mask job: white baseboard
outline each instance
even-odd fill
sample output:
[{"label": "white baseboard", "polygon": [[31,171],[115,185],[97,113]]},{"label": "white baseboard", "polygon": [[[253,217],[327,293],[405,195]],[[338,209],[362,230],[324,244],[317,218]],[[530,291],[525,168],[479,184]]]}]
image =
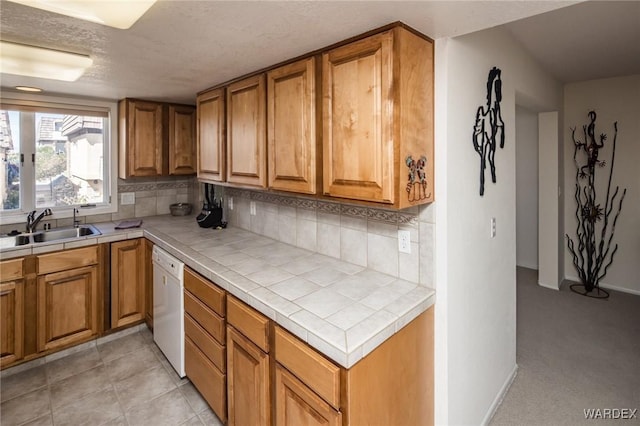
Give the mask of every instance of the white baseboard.
[{"label": "white baseboard", "polygon": [[[602,282],[599,283],[600,287],[607,289],[636,295],[640,295],[640,290],[631,289],[612,285]],[[578,283],[580,282],[580,278],[576,276],[565,276],[565,280],[573,281]]]},{"label": "white baseboard", "polygon": [[538,281],[538,284],[539,286],[554,290],[558,291],[559,289],[560,288],[556,285],[544,283],[540,281]]},{"label": "white baseboard", "polygon": [[481,424],[482,426],[488,425],[497,410],[501,404],[508,391],[516,377],[518,369],[518,365],[516,364],[513,369],[511,373],[503,385],[490,407]]}]

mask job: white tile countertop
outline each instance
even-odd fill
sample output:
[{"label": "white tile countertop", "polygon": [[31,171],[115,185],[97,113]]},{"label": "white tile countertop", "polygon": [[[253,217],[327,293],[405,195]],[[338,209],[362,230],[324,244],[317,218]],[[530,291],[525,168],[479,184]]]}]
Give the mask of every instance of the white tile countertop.
[{"label": "white tile countertop", "polygon": [[435,303],[435,290],[336,259],[289,245],[237,228],[219,230],[199,228],[193,216],[157,216],[143,218],[142,229],[115,230],[115,223],[94,223],[103,235],[65,243],[49,244],[41,243],[0,252],[2,259],[144,236],[185,263],[189,267],[268,317],[343,367],[349,368]]}]

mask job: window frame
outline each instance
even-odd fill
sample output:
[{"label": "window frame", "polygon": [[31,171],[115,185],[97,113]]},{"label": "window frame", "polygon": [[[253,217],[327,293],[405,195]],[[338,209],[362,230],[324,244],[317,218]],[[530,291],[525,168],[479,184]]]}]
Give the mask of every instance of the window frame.
[{"label": "window frame", "polygon": [[[118,175],[117,166],[118,144],[118,108],[117,101],[76,97],[53,96],[36,94],[7,93],[3,91],[0,95],[0,100],[4,108],[12,105],[36,108],[52,108],[94,111],[99,111],[106,114],[109,120],[109,126],[105,126],[104,143],[108,145],[105,149],[104,170],[108,172],[108,176],[105,180],[106,203],[91,207],[79,208],[79,215],[88,217],[98,215],[116,213],[118,209],[118,190],[117,183]],[[36,208],[34,195],[35,187],[34,165],[30,161],[26,161],[31,155],[31,151],[35,152],[35,139],[33,145],[28,147],[21,146],[20,152],[25,153],[25,162],[21,169],[21,173],[25,172],[32,176],[29,187],[23,189],[21,196],[30,201],[26,205],[22,200],[20,209],[8,211],[0,211],[0,220],[2,224],[12,224],[25,223],[28,213],[33,210],[41,211],[43,208]],[[59,206],[51,208],[53,214],[50,219],[62,219],[72,217],[74,208],[79,206]]]}]

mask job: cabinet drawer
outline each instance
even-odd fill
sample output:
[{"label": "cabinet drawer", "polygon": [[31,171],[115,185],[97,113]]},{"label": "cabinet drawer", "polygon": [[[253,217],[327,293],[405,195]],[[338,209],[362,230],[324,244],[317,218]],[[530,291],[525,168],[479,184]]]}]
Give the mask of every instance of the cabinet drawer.
[{"label": "cabinet drawer", "polygon": [[98,263],[98,246],[89,246],[89,247],[67,250],[37,256],[37,267],[39,275],[87,266],[93,265]]},{"label": "cabinet drawer", "polygon": [[233,297],[227,297],[227,322],[239,331],[265,352],[269,353],[269,319]]},{"label": "cabinet drawer", "polygon": [[185,312],[191,316],[196,322],[219,342],[223,345],[226,337],[225,334],[225,327],[224,320],[207,307],[198,299],[192,295],[189,291],[184,291],[184,306]]},{"label": "cabinet drawer", "polygon": [[225,317],[225,292],[208,281],[196,273],[186,268],[184,272],[184,282],[185,288],[189,291],[207,306],[221,317]]},{"label": "cabinet drawer", "polygon": [[321,397],[338,410],[340,406],[340,368],[338,367],[301,341],[284,330],[276,326],[275,333],[275,355],[276,361],[284,366]]},{"label": "cabinet drawer", "polygon": [[6,281],[13,280],[21,278],[23,275],[23,267],[24,259],[16,259],[12,260],[8,260],[0,262],[0,281]]},{"label": "cabinet drawer", "polygon": [[218,417],[224,422],[226,422],[226,408],[227,404],[226,397],[226,375],[220,372],[195,345],[189,338],[185,338],[185,370],[187,376],[198,390]]},{"label": "cabinet drawer", "polygon": [[207,357],[223,374],[226,370],[226,359],[225,346],[220,344],[213,338],[192,318],[187,314],[185,314],[184,322],[185,336],[189,338]]}]

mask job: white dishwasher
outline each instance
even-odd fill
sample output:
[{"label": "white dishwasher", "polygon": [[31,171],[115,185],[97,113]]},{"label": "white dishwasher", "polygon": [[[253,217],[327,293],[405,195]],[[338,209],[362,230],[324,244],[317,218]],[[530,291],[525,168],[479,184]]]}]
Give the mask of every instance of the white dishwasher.
[{"label": "white dishwasher", "polygon": [[154,244],[152,255],[153,263],[153,329],[154,341],[164,354],[180,377],[185,377],[184,362],[184,302],[183,293],[184,281],[183,276],[184,264]]}]

